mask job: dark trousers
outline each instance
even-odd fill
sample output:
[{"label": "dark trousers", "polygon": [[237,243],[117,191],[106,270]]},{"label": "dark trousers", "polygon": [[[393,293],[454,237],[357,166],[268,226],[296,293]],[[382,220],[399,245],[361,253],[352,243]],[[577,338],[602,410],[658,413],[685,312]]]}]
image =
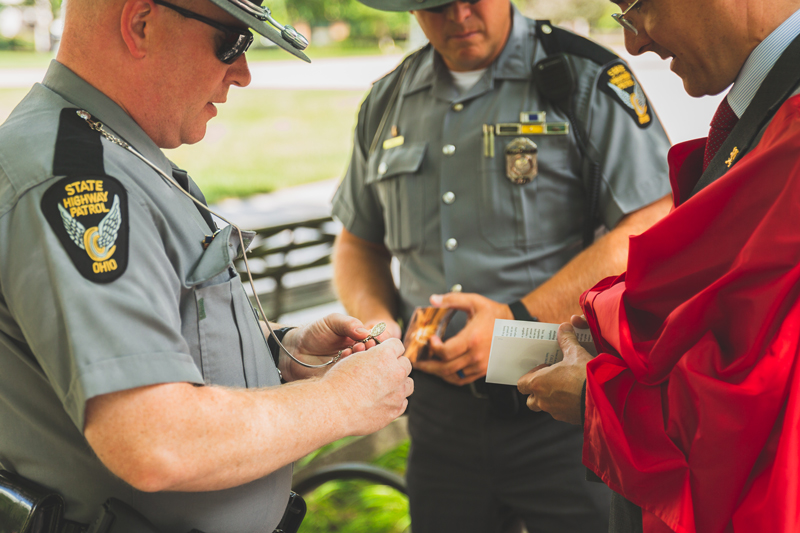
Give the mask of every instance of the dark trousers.
[{"label": "dark trousers", "polygon": [[523,520],[529,533],[603,533],[607,532],[611,491],[602,484],[585,481],[585,468],[581,465],[582,431],[580,427],[555,421],[548,414],[525,411],[513,418],[502,418],[493,413],[488,400],[473,396],[467,387],[453,387],[436,378],[415,372],[415,392],[409,405],[409,430],[412,438],[407,473],[413,533],[479,533],[500,532],[515,519]]},{"label": "dark trousers", "polygon": [[622,496],[613,492],[611,502],[611,509],[610,516],[609,533],[643,533],[642,514],[641,508],[632,503]]}]

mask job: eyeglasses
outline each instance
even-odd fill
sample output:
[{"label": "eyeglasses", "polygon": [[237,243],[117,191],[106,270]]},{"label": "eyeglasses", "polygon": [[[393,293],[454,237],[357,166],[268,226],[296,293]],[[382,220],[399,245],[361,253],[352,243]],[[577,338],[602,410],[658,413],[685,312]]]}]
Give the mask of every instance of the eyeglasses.
[{"label": "eyeglasses", "polygon": [[[423,8],[423,10],[428,12],[435,13],[439,14],[444,12],[447,8],[455,2],[451,2],[430,8]],[[481,0],[464,0],[464,2],[473,5],[479,2]]]},{"label": "eyeglasses", "polygon": [[156,4],[161,5],[178,13],[184,17],[200,21],[221,31],[225,34],[225,38],[218,48],[216,54],[219,60],[227,64],[233,64],[241,55],[245,53],[253,42],[254,38],[252,34],[249,30],[224,25],[216,21],[175,5],[162,0],[153,0]]},{"label": "eyeglasses", "polygon": [[634,2],[630,4],[626,10],[621,13],[614,13],[611,15],[613,19],[617,21],[624,29],[629,31],[633,33],[634,35],[638,35],[638,31],[634,25],[627,19],[625,17],[628,13],[640,0],[634,0]]}]

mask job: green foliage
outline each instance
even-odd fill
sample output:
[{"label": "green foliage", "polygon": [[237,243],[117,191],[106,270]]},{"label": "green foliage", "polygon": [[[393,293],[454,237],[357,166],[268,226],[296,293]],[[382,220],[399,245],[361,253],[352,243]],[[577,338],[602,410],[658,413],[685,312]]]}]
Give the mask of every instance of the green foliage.
[{"label": "green foliage", "polygon": [[593,28],[605,15],[608,6],[616,7],[607,0],[513,0],[523,13],[534,18],[550,19],[557,24],[563,21],[581,18],[587,20]]},{"label": "green foliage", "polygon": [[205,139],[194,145],[185,145],[173,150],[167,150],[167,155],[180,166],[187,169],[203,191],[210,204],[226,197],[239,197],[273,191],[279,188],[343,176],[352,146],[352,133],[359,104],[364,95],[363,91],[273,90],[248,88],[244,90],[231,90],[227,103],[218,107],[219,115],[209,123]]},{"label": "green foliage", "polygon": [[382,37],[388,36],[394,39],[403,39],[408,35],[410,17],[409,13],[400,13],[386,12],[368,7],[355,0],[292,0],[286,1],[274,2],[275,7],[270,9],[284,11],[291,22],[304,21],[313,27],[320,26],[327,26],[333,22],[340,21],[347,21],[350,25],[350,39],[358,41],[365,41],[376,42]]},{"label": "green foliage", "polygon": [[[391,488],[358,480],[332,481],[324,484],[305,497],[308,507],[308,512],[299,533],[402,533],[408,531],[410,527],[407,498],[401,493]],[[406,441],[401,445],[373,461],[373,463],[403,475],[410,443]]]}]

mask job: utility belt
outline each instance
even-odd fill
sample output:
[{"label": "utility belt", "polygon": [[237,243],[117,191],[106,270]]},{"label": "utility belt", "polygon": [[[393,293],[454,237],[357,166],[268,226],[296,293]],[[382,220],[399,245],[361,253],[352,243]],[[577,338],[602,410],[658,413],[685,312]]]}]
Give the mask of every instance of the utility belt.
[{"label": "utility belt", "polygon": [[[20,476],[0,470],[0,532],[31,533],[163,533],[137,511],[123,502],[114,498],[109,498],[102,506],[96,518],[88,525],[75,522],[64,519],[64,501],[62,496]],[[274,533],[296,533],[306,513],[306,504],[301,496],[291,492],[285,513]],[[195,529],[188,533],[204,533]]]}]

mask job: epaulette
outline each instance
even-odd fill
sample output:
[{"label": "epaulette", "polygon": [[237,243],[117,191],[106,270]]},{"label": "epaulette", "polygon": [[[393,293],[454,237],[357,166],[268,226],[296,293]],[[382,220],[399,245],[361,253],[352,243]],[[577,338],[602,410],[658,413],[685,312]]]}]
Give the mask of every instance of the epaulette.
[{"label": "epaulette", "polygon": [[608,49],[588,39],[552,25],[549,20],[536,20],[536,33],[547,55],[552,55],[560,53],[564,53],[586,58],[600,65],[605,65],[618,59],[617,55]]}]

